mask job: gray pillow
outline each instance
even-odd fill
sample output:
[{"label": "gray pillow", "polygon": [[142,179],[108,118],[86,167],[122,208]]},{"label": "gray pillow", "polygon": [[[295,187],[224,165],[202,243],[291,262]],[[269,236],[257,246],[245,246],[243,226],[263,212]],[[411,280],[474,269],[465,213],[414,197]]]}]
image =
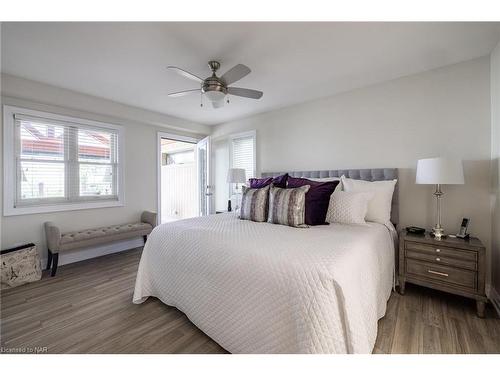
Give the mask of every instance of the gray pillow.
[{"label": "gray pillow", "polygon": [[268,222],[270,223],[286,225],[294,227],[308,227],[305,223],[305,196],[310,188],[310,185],[305,185],[300,187],[283,189],[271,185],[269,197],[269,209]]},{"label": "gray pillow", "polygon": [[243,187],[243,191],[240,212],[240,219],[247,220],[258,222],[263,222],[267,221],[268,211],[268,194],[270,186],[267,186],[263,188],[249,188]]}]

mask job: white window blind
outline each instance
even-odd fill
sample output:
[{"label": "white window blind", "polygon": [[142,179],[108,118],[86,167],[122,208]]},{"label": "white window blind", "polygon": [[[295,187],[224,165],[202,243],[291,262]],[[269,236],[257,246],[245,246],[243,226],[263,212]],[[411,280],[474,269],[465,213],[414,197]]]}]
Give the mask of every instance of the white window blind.
[{"label": "white window blind", "polygon": [[[238,135],[231,137],[230,158],[230,162],[231,168],[240,168],[245,169],[247,180],[251,178],[255,177],[255,135],[253,132],[252,134]],[[231,193],[234,193],[235,184],[231,184]]]},{"label": "white window blind", "polygon": [[106,200],[118,200],[118,146],[118,131],[114,129],[87,125],[72,122],[21,114],[14,114],[14,152],[16,181],[14,207],[22,207],[49,204],[83,202]]}]

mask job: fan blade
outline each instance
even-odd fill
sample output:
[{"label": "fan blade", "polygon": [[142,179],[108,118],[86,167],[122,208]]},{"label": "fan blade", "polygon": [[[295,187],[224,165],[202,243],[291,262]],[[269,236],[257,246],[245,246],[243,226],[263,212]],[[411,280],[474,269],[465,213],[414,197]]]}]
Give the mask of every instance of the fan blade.
[{"label": "fan blade", "polygon": [[201,90],[199,89],[190,89],[192,90],[187,90],[178,92],[170,93],[167,95],[170,97],[180,97],[185,96],[189,94],[196,93],[200,93]]},{"label": "fan blade", "polygon": [[255,99],[259,99],[263,96],[263,92],[251,89],[242,88],[234,87],[229,87],[228,90],[228,94],[249,98]]},{"label": "fan blade", "polygon": [[201,83],[203,82],[203,79],[189,72],[177,67],[173,66],[168,66],[167,69],[169,69],[187,78],[198,82]]},{"label": "fan blade", "polygon": [[242,64],[238,64],[232,68],[223,75],[222,74],[221,79],[225,81],[226,85],[229,85],[241,79],[247,75],[251,72],[250,68]]},{"label": "fan blade", "polygon": [[212,102],[213,109],[214,108],[220,108],[224,106],[224,99],[221,100]]}]

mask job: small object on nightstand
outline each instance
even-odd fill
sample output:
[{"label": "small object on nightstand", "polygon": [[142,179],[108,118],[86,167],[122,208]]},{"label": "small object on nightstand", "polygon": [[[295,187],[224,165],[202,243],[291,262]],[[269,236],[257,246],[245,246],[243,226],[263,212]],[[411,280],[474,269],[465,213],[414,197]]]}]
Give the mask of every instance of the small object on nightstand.
[{"label": "small object on nightstand", "polygon": [[462,222],[459,232],[460,233],[457,233],[456,237],[464,239],[468,239],[469,238],[469,234],[467,233],[467,229],[470,221],[468,218],[464,218],[463,217]]},{"label": "small object on nightstand", "polygon": [[228,203],[227,211],[230,212],[232,211],[231,198],[230,200],[229,198]]},{"label": "small object on nightstand", "polygon": [[421,235],[425,234],[425,229],[420,227],[412,226],[408,226],[410,227],[406,227],[406,231],[408,234],[412,234]]},{"label": "small object on nightstand", "polygon": [[485,258],[485,248],[479,239],[471,237],[467,240],[449,237],[434,238],[428,233],[421,235],[412,234],[401,231],[400,235],[399,258],[399,288],[402,295],[405,291],[405,283],[411,283],[474,299],[476,300],[477,315],[483,318],[487,299],[485,293],[485,277],[486,273]]}]

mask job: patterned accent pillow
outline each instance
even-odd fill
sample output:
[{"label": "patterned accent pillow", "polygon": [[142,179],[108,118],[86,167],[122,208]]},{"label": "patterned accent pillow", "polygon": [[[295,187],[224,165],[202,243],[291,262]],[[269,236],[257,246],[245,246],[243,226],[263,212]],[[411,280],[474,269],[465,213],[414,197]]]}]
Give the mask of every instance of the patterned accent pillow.
[{"label": "patterned accent pillow", "polygon": [[268,222],[270,223],[286,225],[294,227],[308,227],[305,223],[305,196],[310,187],[308,184],[297,188],[290,188],[284,189],[271,185],[269,197],[269,213]]},{"label": "patterned accent pillow", "polygon": [[243,187],[242,199],[240,209],[240,219],[253,221],[258,222],[263,222],[267,221],[268,213],[268,194],[270,186],[258,189]]},{"label": "patterned accent pillow", "polygon": [[365,217],[367,213],[369,200],[373,198],[374,194],[372,193],[360,193],[339,191],[335,191],[331,196],[327,214],[326,217],[326,221],[330,223],[353,224],[365,224]]}]

